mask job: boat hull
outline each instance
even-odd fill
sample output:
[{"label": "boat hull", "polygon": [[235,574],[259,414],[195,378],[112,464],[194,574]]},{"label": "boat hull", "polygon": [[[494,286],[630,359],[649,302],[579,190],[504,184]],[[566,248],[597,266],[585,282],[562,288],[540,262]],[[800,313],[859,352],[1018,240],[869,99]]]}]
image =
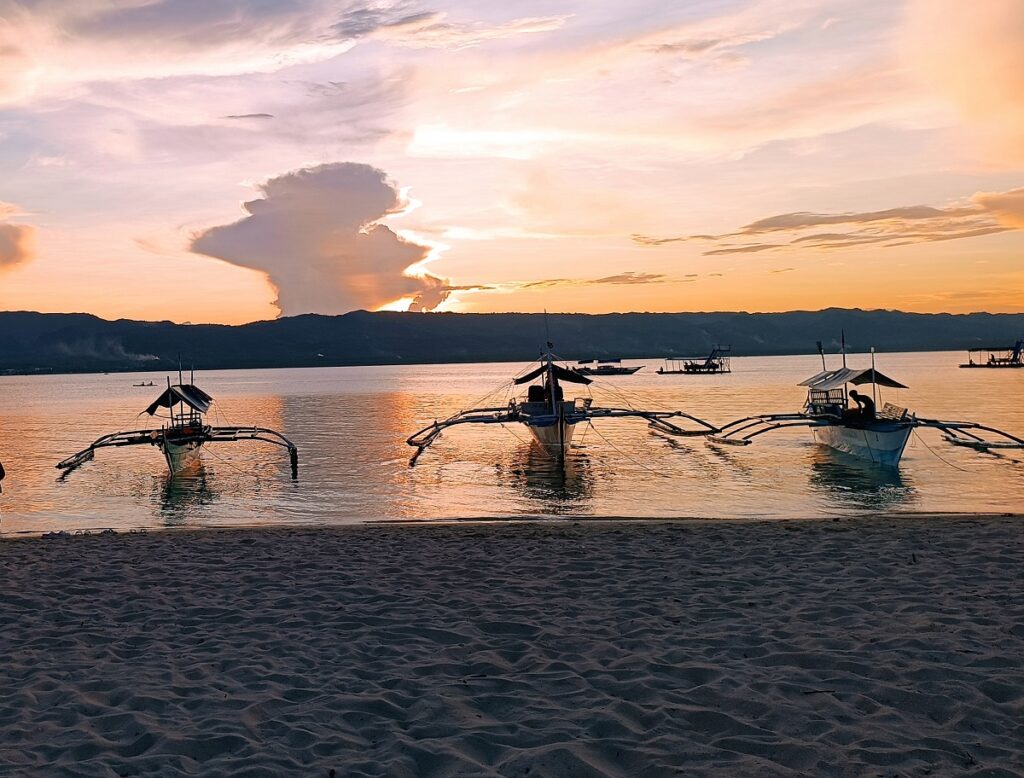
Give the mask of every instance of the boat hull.
[{"label": "boat hull", "polygon": [[203,444],[203,440],[191,440],[179,442],[172,442],[165,440],[162,447],[169,470],[172,475],[188,469],[196,465],[199,461],[201,448]]},{"label": "boat hull", "polygon": [[1024,369],[1024,362],[1011,362],[1009,363],[974,363],[962,364],[958,367],[965,369]]},{"label": "boat hull", "polygon": [[569,450],[577,421],[563,418],[546,423],[528,422],[527,426],[531,434],[538,443],[549,450],[564,453]]},{"label": "boat hull", "polygon": [[901,459],[912,430],[910,426],[892,426],[888,428],[864,428],[835,425],[811,429],[818,443],[885,467],[897,467]]},{"label": "boat hull", "polygon": [[644,367],[642,366],[634,367],[595,368],[581,367],[583,368],[573,368],[573,371],[581,375],[598,377],[628,375],[633,375]]}]

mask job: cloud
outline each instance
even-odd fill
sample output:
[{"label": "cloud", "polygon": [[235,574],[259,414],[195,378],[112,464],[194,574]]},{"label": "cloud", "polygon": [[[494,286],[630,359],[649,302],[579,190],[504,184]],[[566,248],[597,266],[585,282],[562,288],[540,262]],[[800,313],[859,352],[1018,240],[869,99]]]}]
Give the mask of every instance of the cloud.
[{"label": "cloud", "polygon": [[861,223],[870,223],[882,221],[909,221],[947,217],[975,213],[972,209],[946,210],[925,206],[911,206],[871,212],[836,214],[825,214],[801,212],[784,214],[759,220],[744,227],[739,233],[750,235],[768,232],[796,230],[801,228],[836,224]]},{"label": "cloud", "polygon": [[985,210],[994,214],[1001,224],[1011,228],[1024,229],[1024,188],[1018,188],[1007,192],[999,193],[981,192],[974,195],[971,200]]},{"label": "cloud", "polygon": [[[36,229],[29,225],[0,222],[0,273],[30,261],[35,258],[35,245]],[[0,202],[0,219],[19,213],[20,209],[11,204]]]},{"label": "cloud", "polygon": [[411,48],[440,48],[458,50],[478,46],[488,41],[504,39],[526,34],[549,32],[560,29],[571,16],[567,15],[517,18],[498,24],[469,23],[448,21],[447,14],[434,11],[412,11],[409,3],[399,2],[389,6],[369,5],[360,6],[345,13],[333,29],[341,36],[355,38],[372,37],[397,43]]},{"label": "cloud", "polygon": [[630,271],[625,271],[614,275],[596,278],[558,278],[529,281],[512,281],[478,285],[446,286],[442,289],[448,293],[463,291],[479,293],[493,293],[506,294],[526,290],[537,290],[561,287],[584,287],[606,285],[624,286],[675,283],[690,283],[700,277],[696,274],[689,274],[684,278],[673,278],[664,274]]},{"label": "cloud", "polygon": [[55,94],[79,94],[84,84],[185,76],[222,76],[276,72],[292,66],[326,61],[351,49],[356,43],[331,29],[337,18],[337,3],[326,0],[132,0],[126,3],[109,0],[35,0],[31,4],[6,1],[0,3],[0,103],[18,103]]},{"label": "cloud", "polygon": [[192,251],[265,273],[279,295],[275,303],[284,315],[307,313],[337,314],[359,308],[374,309],[404,298],[412,310],[430,310],[443,302],[451,291],[446,281],[424,272],[414,276],[409,269],[431,258],[432,247],[402,238],[380,220],[401,211],[404,204],[398,190],[383,171],[365,164],[335,163],[290,172],[267,181],[258,188],[262,196],[242,205],[248,216],[232,224],[214,227],[194,236]]},{"label": "cloud", "polygon": [[223,118],[231,120],[248,120],[252,119],[265,120],[274,118],[274,114],[264,113],[250,113],[248,114],[237,114],[224,116]]},{"label": "cloud", "polygon": [[1024,162],[1024,4],[1018,0],[986,0],[980,3],[969,3],[962,0],[910,0],[907,7],[905,27],[899,45],[912,69],[920,79],[950,101],[977,136],[973,149],[1004,164]]},{"label": "cloud", "polygon": [[[829,214],[809,212],[792,212],[759,219],[725,235],[701,235],[658,237],[632,234],[632,241],[640,246],[655,247],[675,242],[710,241],[719,245],[702,253],[707,256],[805,249],[833,250],[874,243],[889,248],[914,244],[956,240],[996,234],[1024,228],[1024,188],[1002,192],[978,192],[964,204],[945,207],[918,205],[872,211]],[[782,234],[789,234],[789,242],[732,243],[729,239]],[[845,228],[847,231],[805,232],[823,226]]]},{"label": "cloud", "polygon": [[516,283],[515,287],[520,289],[537,288],[545,288],[559,286],[620,285],[632,285],[666,283],[672,280],[667,275],[628,271],[613,275],[594,279],[580,279],[560,278]]}]

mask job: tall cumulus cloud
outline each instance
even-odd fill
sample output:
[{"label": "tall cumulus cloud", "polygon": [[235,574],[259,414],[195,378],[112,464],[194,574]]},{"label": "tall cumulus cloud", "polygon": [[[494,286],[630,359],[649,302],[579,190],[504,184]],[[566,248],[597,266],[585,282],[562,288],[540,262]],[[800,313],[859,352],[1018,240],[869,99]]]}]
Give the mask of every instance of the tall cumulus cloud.
[{"label": "tall cumulus cloud", "polygon": [[[11,223],[0,221],[0,273],[32,260],[35,255],[35,228],[29,225]],[[18,212],[18,209],[14,206],[0,202],[0,220]]]},{"label": "tall cumulus cloud", "polygon": [[277,292],[276,304],[284,316],[306,313],[340,314],[355,309],[374,309],[403,298],[411,299],[410,310],[430,310],[443,302],[451,291],[445,280],[425,273],[413,274],[410,269],[428,258],[431,247],[402,238],[380,220],[399,211],[403,205],[400,193],[382,170],[359,163],[334,163],[293,171],[271,179],[258,188],[263,197],[242,204],[248,216],[231,224],[211,228],[193,237],[192,251],[265,273]]}]

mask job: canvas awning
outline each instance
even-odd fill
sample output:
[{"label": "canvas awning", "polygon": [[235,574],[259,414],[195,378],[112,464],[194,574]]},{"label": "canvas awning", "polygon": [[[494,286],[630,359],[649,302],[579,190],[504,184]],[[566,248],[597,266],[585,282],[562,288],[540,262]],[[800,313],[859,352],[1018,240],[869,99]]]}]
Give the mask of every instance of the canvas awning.
[{"label": "canvas awning", "polygon": [[[590,379],[584,376],[556,365],[552,363],[551,367],[557,380],[581,384],[589,384],[593,382]],[[542,363],[539,367],[520,377],[514,379],[515,385],[521,385],[529,382],[547,372],[548,367],[546,363]]]},{"label": "canvas awning", "polygon": [[174,385],[165,390],[145,411],[149,415],[154,415],[159,408],[170,408],[176,404],[183,403],[198,412],[203,414],[207,413],[212,402],[212,398],[197,386],[189,384],[190,385]]},{"label": "canvas awning", "polygon": [[871,368],[862,369],[844,368],[833,370],[823,371],[800,383],[799,386],[806,386],[814,390],[825,391],[841,387],[847,384],[857,385],[874,383],[880,386],[895,388],[908,388],[907,386]]}]

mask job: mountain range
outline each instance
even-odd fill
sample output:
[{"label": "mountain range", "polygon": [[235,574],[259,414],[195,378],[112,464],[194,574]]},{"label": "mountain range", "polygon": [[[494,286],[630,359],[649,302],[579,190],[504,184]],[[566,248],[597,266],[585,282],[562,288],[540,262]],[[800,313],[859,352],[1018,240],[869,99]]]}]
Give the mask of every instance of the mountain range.
[{"label": "mountain range", "polygon": [[0,312],[0,373],[54,372],[165,371],[176,368],[179,361],[199,369],[365,365],[499,361],[526,361],[536,356],[547,340],[553,341],[555,352],[566,359],[692,356],[706,354],[714,345],[731,345],[734,355],[754,355],[815,353],[817,341],[823,341],[827,351],[837,352],[843,331],[850,351],[866,351],[871,345],[882,351],[964,350],[970,347],[1008,345],[1024,333],[1024,314],[918,314],[891,310],[833,309],[776,313],[711,312],[703,313],[521,314],[408,313],[356,311],[339,316],[305,315],[239,325],[185,324],[128,320],[109,321],[89,314]]}]

